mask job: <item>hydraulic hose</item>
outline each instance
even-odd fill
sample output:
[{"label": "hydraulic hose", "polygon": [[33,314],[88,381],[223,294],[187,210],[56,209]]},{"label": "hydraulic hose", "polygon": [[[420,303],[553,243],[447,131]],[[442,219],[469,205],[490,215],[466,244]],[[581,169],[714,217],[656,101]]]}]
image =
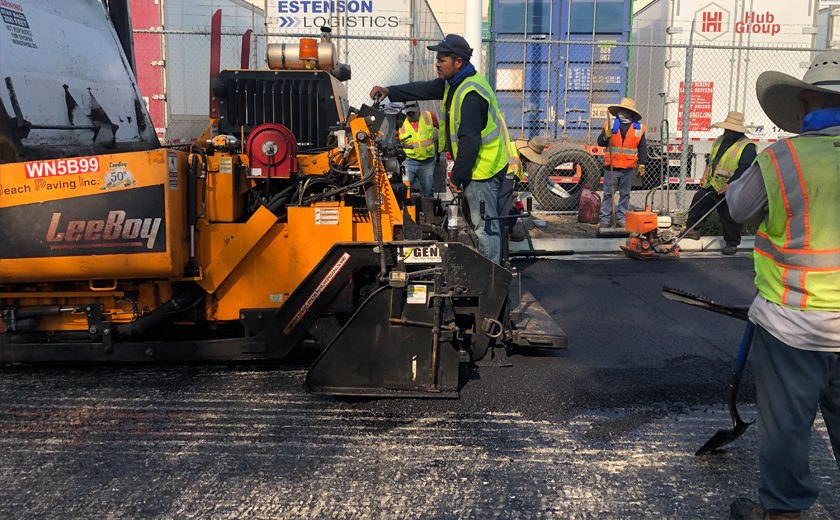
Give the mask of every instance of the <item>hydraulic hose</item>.
[{"label": "hydraulic hose", "polygon": [[179,293],[159,307],[149,313],[142,316],[129,323],[118,325],[116,328],[116,333],[121,336],[133,336],[147,331],[161,324],[172,315],[186,310],[194,305],[201,299],[207,295],[207,292],[197,284],[191,283],[188,288]]}]

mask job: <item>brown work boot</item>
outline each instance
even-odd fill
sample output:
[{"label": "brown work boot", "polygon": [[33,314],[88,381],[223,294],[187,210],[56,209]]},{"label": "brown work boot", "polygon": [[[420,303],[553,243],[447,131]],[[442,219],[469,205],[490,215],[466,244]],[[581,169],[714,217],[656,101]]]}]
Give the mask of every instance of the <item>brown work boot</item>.
[{"label": "brown work boot", "polygon": [[695,229],[693,229],[687,233],[686,234],[684,238],[695,240],[699,240],[701,237],[699,230]]},{"label": "brown work boot", "polygon": [[738,498],[730,504],[730,518],[738,520],[797,520],[801,519],[801,511],[789,511],[775,515],[771,515],[764,509],[762,505],[746,498]]}]

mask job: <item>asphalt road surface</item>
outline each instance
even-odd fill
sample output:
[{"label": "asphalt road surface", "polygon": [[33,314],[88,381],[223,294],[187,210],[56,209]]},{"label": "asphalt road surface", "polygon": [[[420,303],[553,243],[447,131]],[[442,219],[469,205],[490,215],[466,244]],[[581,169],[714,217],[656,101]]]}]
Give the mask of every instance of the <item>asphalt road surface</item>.
[{"label": "asphalt road surface", "polygon": [[[511,518],[727,518],[729,501],[741,495],[755,498],[758,479],[756,426],[723,452],[702,458],[692,455],[717,429],[731,426],[724,402],[744,323],[662,299],[660,289],[666,283],[735,303],[749,303],[753,293],[751,260],[744,258],[685,259],[664,263],[617,260],[519,263],[526,285],[571,337],[569,351],[514,356],[511,368],[463,367],[461,400],[351,400],[309,396],[302,389],[308,355],[284,366],[135,367],[47,368],[5,367],[0,372],[0,517],[5,518]],[[840,476],[820,418],[812,439],[812,469],[822,494],[805,518],[840,518]],[[739,405],[744,417],[755,417],[753,379],[748,367]]]}]

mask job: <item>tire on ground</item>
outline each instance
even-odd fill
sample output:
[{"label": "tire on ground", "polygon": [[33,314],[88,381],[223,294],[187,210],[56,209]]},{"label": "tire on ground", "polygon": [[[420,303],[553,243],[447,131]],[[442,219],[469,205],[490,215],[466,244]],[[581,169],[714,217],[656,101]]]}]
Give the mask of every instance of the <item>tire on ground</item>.
[{"label": "tire on ground", "polygon": [[[528,183],[530,191],[543,210],[550,211],[573,211],[579,208],[580,196],[584,184],[589,184],[592,190],[597,190],[600,183],[600,178],[604,170],[603,164],[588,152],[580,148],[570,149],[549,150],[549,162],[545,165],[532,165],[529,174]],[[574,185],[565,184],[561,186],[572,196],[565,199],[551,192],[547,185],[550,176],[558,176],[556,168],[561,165],[570,162],[582,168],[581,182]]]}]

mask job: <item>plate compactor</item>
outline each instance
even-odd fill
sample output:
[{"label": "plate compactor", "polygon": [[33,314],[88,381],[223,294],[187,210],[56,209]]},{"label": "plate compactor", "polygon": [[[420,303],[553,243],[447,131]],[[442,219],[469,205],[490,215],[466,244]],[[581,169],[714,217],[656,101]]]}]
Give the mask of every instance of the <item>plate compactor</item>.
[{"label": "plate compactor", "polygon": [[[217,52],[211,58],[210,126],[191,146],[161,148],[124,49],[99,0],[17,0],[29,19],[54,25],[88,11],[87,25],[70,24],[43,33],[56,41],[39,41],[36,49],[11,44],[9,32],[2,33],[2,122],[4,162],[0,167],[0,363],[259,361],[281,360],[302,344],[324,348],[305,378],[307,391],[331,395],[457,397],[460,362],[498,363],[514,347],[566,348],[567,337],[526,290],[509,291],[514,273],[488,260],[475,248],[462,217],[450,219],[438,199],[411,199],[400,172],[404,153],[395,138],[403,115],[385,113],[375,104],[352,110],[342,82],[349,79],[349,68],[334,62],[335,51],[327,33],[299,44],[268,45],[269,70],[219,70]],[[215,16],[210,48],[219,49],[221,12]],[[107,89],[92,72],[105,65],[109,72]],[[127,0],[111,14],[128,12]],[[39,78],[38,88],[26,87],[31,77]]]},{"label": "plate compactor", "polygon": [[643,211],[626,213],[626,230],[631,233],[625,245],[620,246],[621,250],[629,257],[643,260],[656,259],[679,259],[681,251],[677,243],[680,237],[682,227],[685,223],[684,217],[676,216],[662,216],[650,210],[649,206]]}]

